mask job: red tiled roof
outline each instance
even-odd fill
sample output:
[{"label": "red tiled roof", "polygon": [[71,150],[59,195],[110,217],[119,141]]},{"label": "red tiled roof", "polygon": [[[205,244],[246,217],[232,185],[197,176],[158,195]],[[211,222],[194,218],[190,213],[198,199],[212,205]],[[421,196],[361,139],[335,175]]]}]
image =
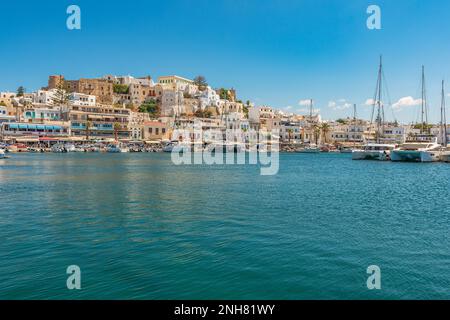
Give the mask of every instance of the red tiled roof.
[{"label": "red tiled roof", "polygon": [[145,124],[143,125],[148,126],[154,126],[165,127],[166,125],[166,124],[161,122],[155,121],[148,121],[143,123]]}]

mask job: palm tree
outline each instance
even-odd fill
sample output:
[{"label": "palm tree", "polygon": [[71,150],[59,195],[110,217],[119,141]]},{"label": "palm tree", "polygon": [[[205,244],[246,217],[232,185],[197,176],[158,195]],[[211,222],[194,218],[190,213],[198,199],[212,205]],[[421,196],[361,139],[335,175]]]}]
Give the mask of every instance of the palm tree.
[{"label": "palm tree", "polygon": [[324,122],[323,124],[322,122],[321,129],[324,139],[324,142],[327,143],[327,135],[329,132],[330,131],[330,127],[328,123]]},{"label": "palm tree", "polygon": [[293,130],[291,129],[286,130],[288,131],[288,141],[290,145],[291,141]]},{"label": "palm tree", "polygon": [[118,140],[118,133],[121,128],[121,127],[120,123],[116,122],[115,122],[113,126],[114,130],[115,141],[117,142]]},{"label": "palm tree", "polygon": [[314,124],[313,129],[313,133],[315,141],[316,146],[318,143],[318,142],[320,135],[321,130],[319,125],[318,124]]},{"label": "palm tree", "polygon": [[92,123],[89,119],[89,117],[87,117],[86,126],[86,141],[89,141],[90,129],[91,128],[93,124]]}]

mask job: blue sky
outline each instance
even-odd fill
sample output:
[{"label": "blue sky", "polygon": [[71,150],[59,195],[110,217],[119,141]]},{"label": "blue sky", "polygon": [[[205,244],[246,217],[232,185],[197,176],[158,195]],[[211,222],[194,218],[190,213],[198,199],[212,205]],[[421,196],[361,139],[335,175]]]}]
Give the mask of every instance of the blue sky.
[{"label": "blue sky", "polygon": [[[323,117],[329,119],[351,116],[350,104],[357,103],[360,117],[369,117],[371,108],[364,105],[365,101],[373,96],[379,55],[383,53],[386,79],[392,103],[409,96],[404,106],[385,113],[404,122],[416,121],[418,112],[417,106],[408,106],[420,97],[420,68],[423,63],[426,67],[431,120],[438,121],[441,79],[450,80],[450,2],[446,0],[394,0],[387,1],[341,0],[229,0],[101,1],[52,1],[4,1],[0,21],[0,91],[15,90],[21,84],[31,91],[45,85],[49,74],[64,74],[67,78],[96,77],[108,74],[144,76],[156,77],[173,73],[190,78],[202,73],[213,87],[235,87],[241,99],[301,113],[305,107],[298,104],[301,100],[313,98]],[[66,27],[66,9],[71,3],[81,7],[82,30],[69,31]],[[371,4],[380,5],[382,15],[382,30],[370,30],[366,28],[367,8]]]}]

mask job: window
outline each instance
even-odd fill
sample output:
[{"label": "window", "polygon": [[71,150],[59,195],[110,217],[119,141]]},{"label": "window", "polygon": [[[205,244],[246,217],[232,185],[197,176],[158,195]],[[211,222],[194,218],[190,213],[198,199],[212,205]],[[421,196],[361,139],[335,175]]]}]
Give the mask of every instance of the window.
[{"label": "window", "polygon": [[152,129],[151,126],[148,130],[149,133],[152,134]]}]

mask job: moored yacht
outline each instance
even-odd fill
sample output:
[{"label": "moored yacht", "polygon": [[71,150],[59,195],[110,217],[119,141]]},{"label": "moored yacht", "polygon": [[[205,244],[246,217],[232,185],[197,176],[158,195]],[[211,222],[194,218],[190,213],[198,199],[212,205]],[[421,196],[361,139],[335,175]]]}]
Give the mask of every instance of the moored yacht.
[{"label": "moored yacht", "polygon": [[436,138],[428,135],[419,135],[415,137],[415,140],[407,140],[404,144],[397,148],[392,151],[391,156],[392,161],[419,162],[433,162],[440,161],[441,154],[443,150],[443,147],[437,143]]},{"label": "moored yacht", "polygon": [[[376,123],[375,140],[371,142],[368,142],[359,149],[352,151],[352,160],[371,160],[386,161],[390,159],[391,151],[396,147],[394,144],[384,143],[384,128],[385,124],[384,113],[384,105],[382,101],[382,95],[383,89],[382,85],[383,79],[383,69],[382,58],[381,56],[378,71],[378,75],[376,87],[376,93],[373,100],[372,110],[372,114],[375,115],[375,107],[377,112]],[[372,124],[373,117],[372,116],[371,123]]]},{"label": "moored yacht", "polygon": [[447,149],[442,152],[441,151],[440,157],[440,161],[448,163],[450,163],[450,149],[448,146]]},{"label": "moored yacht", "polygon": [[[416,133],[410,136],[403,145],[398,148],[393,150],[391,157],[391,161],[428,162],[436,162],[441,160],[441,155],[445,148],[446,144],[444,140],[442,145],[438,143],[438,138],[429,132],[428,123],[428,107],[426,95],[424,66],[422,66],[422,86],[421,109],[420,133]],[[444,82],[442,82],[441,121],[441,126],[443,126],[445,121],[445,116],[443,110],[445,111],[445,103]]]},{"label": "moored yacht", "polygon": [[369,143],[364,145],[362,149],[358,150],[352,150],[352,160],[372,160],[385,161],[390,160],[392,150],[397,146],[391,144]]},{"label": "moored yacht", "polygon": [[4,150],[2,149],[0,149],[0,159],[2,159],[6,158],[6,154]]}]

